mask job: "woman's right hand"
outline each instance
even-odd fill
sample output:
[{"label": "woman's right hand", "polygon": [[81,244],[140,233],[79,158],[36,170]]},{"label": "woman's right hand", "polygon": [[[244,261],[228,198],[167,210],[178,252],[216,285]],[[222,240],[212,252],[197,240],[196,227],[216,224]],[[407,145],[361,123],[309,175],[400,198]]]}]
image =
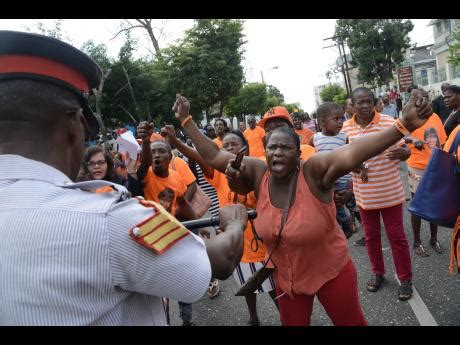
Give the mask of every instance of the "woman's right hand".
[{"label": "woman's right hand", "polygon": [[176,118],[180,120],[178,121],[182,121],[189,115],[190,109],[190,102],[184,97],[179,94],[176,94],[176,100],[172,108],[172,109],[175,113]]},{"label": "woman's right hand", "polygon": [[228,179],[230,180],[234,178],[239,178],[244,171],[245,169],[245,164],[243,163],[241,163],[240,167],[237,169],[234,168],[235,158],[231,159],[230,159],[228,163],[226,168],[225,173]]},{"label": "woman's right hand", "polygon": [[401,121],[404,126],[411,132],[418,128],[422,126],[433,113],[431,105],[431,102],[429,102],[428,93],[420,90],[421,89],[416,89],[412,91],[410,98],[408,102],[403,109]]},{"label": "woman's right hand", "polygon": [[144,121],[140,123],[137,129],[137,134],[139,138],[143,140],[143,142],[148,141],[150,141],[150,138],[153,132],[153,125],[150,123],[146,121]]}]

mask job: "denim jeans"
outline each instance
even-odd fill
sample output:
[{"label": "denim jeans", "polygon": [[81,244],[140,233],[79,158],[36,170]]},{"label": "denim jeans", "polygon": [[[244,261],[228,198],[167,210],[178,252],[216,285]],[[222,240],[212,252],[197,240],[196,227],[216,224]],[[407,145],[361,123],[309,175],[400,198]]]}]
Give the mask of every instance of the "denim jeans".
[{"label": "denim jeans", "polygon": [[190,322],[192,318],[192,304],[180,302],[178,302],[179,306],[180,313],[180,317],[183,321],[188,322]]}]

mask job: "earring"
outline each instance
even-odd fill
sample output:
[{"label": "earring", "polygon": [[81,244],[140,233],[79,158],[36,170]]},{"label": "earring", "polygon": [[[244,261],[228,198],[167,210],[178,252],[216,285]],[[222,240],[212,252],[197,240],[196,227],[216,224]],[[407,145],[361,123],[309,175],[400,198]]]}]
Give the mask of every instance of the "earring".
[{"label": "earring", "polygon": [[300,168],[301,164],[300,160],[297,160],[297,170],[300,171]]}]

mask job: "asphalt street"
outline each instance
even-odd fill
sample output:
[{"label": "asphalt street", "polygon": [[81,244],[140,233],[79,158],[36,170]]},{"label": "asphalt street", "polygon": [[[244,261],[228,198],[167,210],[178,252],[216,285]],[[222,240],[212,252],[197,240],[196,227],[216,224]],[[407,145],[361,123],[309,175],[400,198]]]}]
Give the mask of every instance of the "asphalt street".
[{"label": "asphalt street", "polygon": [[[429,257],[419,257],[412,251],[413,237],[410,222],[410,216],[407,210],[409,202],[404,204],[404,221],[405,231],[411,250],[413,273],[414,295],[411,300],[403,302],[398,300],[398,284],[392,259],[391,250],[382,225],[382,242],[385,261],[386,281],[378,292],[373,293],[366,290],[366,283],[372,274],[366,248],[353,245],[363,234],[361,227],[349,240],[349,249],[358,273],[359,297],[366,318],[370,326],[416,326],[423,325],[456,326],[460,325],[460,274],[449,275],[450,239],[452,229],[438,228],[438,240],[446,251],[442,254],[436,253],[429,245],[430,232],[428,223],[422,221],[422,242],[429,254]],[[206,294],[197,302],[193,304],[193,316],[192,321],[198,326],[245,326],[249,320],[249,316],[244,298],[233,296],[239,287],[231,276],[228,280],[220,281],[221,294],[212,300]],[[280,322],[277,310],[268,294],[260,294],[258,298],[258,314],[262,326],[279,326]],[[333,325],[319,302],[315,299],[312,317],[312,326]],[[179,315],[177,302],[171,301],[170,305],[171,325],[176,326],[183,325]],[[406,169],[403,165],[401,170],[404,184],[407,189]]]}]

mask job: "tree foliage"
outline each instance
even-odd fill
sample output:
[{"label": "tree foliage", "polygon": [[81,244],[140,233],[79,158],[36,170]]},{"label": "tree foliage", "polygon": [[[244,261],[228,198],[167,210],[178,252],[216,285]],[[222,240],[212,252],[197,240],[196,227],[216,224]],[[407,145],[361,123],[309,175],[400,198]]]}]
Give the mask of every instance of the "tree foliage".
[{"label": "tree foliage", "polygon": [[342,97],[346,97],[346,91],[340,86],[336,84],[332,84],[327,86],[320,92],[320,97],[323,102],[336,102],[336,99],[340,101]]},{"label": "tree foliage", "polygon": [[358,78],[373,86],[377,85],[379,86],[387,84],[392,80],[393,73],[398,65],[404,61],[404,54],[406,49],[410,47],[410,39],[408,35],[412,30],[414,26],[410,20],[396,19],[339,19],[336,23],[335,34],[338,40],[345,40],[350,50],[352,58],[351,64],[355,67],[359,68]]},{"label": "tree foliage", "polygon": [[454,43],[449,48],[450,57],[448,58],[448,62],[456,66],[460,64],[460,30],[458,29],[452,34]]},{"label": "tree foliage", "polygon": [[249,83],[241,87],[237,95],[230,98],[229,99],[225,107],[225,112],[227,115],[236,116],[240,118],[244,115],[254,114],[259,114],[264,113],[266,109],[267,97],[267,88],[265,84],[261,83]]}]

